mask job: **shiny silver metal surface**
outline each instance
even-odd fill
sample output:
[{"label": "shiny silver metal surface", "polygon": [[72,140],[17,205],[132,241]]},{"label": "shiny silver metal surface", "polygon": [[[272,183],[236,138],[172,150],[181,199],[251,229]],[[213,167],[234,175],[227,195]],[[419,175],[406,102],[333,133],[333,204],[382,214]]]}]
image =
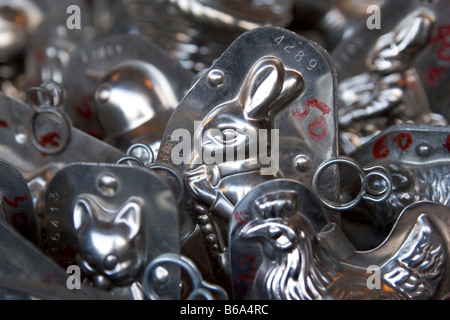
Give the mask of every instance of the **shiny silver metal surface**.
[{"label": "shiny silver metal surface", "polygon": [[[0,8],[0,28],[1,32],[0,51],[0,61],[2,64],[11,60],[13,60],[22,53],[26,45],[26,38],[27,20],[24,12],[18,8],[11,7],[3,4]],[[8,78],[6,74],[1,74],[2,78]]]},{"label": "shiny silver metal surface", "polygon": [[[0,137],[0,146],[1,158],[13,164],[26,179],[43,169],[51,163],[59,163],[68,164],[74,162],[114,162],[124,155],[123,152],[75,128],[70,128],[70,141],[62,153],[53,155],[43,154],[34,147],[26,130],[32,110],[29,106],[18,100],[8,97],[4,94],[0,92],[0,108],[1,116],[0,129],[2,133]],[[53,145],[57,147],[66,129],[60,122],[45,114],[39,116],[35,124],[36,130],[36,134],[41,144],[49,146]]]},{"label": "shiny silver metal surface", "polygon": [[[279,299],[283,300],[348,299],[441,299],[448,294],[449,286],[447,277],[449,229],[448,217],[449,211],[447,207],[434,202],[419,202],[405,208],[388,237],[373,250],[357,252],[338,225],[331,222],[314,197],[305,186],[293,180],[275,180],[260,185],[253,189],[236,208],[230,227],[230,247],[233,275],[233,290],[235,299]],[[372,269],[376,269],[379,275],[379,287],[371,288],[368,284]]]},{"label": "shiny silver metal surface", "polygon": [[29,39],[29,35],[43,21],[44,9],[42,5],[39,1],[21,0],[16,1],[12,0],[5,0],[0,3],[0,79],[2,84],[6,82],[10,84],[15,83],[15,80],[20,76],[23,71],[22,61],[26,52]]},{"label": "shiny silver metal surface", "polygon": [[31,192],[24,178],[13,165],[0,159],[0,174],[1,178],[0,183],[0,199],[3,214],[3,218],[5,222],[26,239],[35,245],[38,249],[42,249],[42,241],[41,236]]},{"label": "shiny silver metal surface", "polygon": [[412,121],[416,123],[430,123],[434,120],[419,76],[414,68],[414,60],[429,43],[436,21],[434,14],[426,8],[419,8],[409,14],[400,21],[392,31],[379,37],[366,55],[366,65],[367,71],[353,77],[345,79],[340,82],[338,96],[340,133],[341,147],[347,154],[371,139],[376,134],[388,127],[395,124]]},{"label": "shiny silver metal surface", "polygon": [[[0,97],[0,149],[1,159],[13,165],[16,170],[22,175],[27,183],[31,193],[29,198],[33,200],[38,221],[42,216],[42,211],[44,204],[44,195],[47,185],[57,170],[73,162],[111,163],[116,161],[125,154],[121,151],[75,128],[66,126],[46,113],[37,113],[29,106],[18,100],[9,97],[1,92]],[[41,144],[45,151],[49,148],[57,149],[61,146],[65,134],[70,130],[70,139],[61,152],[53,154],[48,154],[36,148],[32,142],[27,129],[30,124],[30,119],[34,113],[36,116],[34,126],[35,130],[35,139]]]},{"label": "shiny silver metal surface", "polygon": [[[112,67],[100,81],[95,94],[95,108],[99,118],[99,122],[104,134],[104,141],[121,149],[125,148],[136,142],[146,142],[150,144],[157,142],[161,139],[161,131],[170,116],[172,111],[178,104],[180,97],[174,91],[172,85],[163,73],[152,65],[138,60],[126,60]],[[134,131],[136,136],[132,136]]]},{"label": "shiny silver metal surface", "polygon": [[335,0],[333,1],[327,1],[329,5],[328,10],[322,13],[320,19],[317,23],[317,29],[321,31],[324,35],[327,49],[331,51],[341,43],[353,35],[360,25],[365,24],[369,15],[368,13],[373,11],[371,10],[372,6],[376,6],[381,9],[388,1],[386,0]]},{"label": "shiny silver metal surface", "polygon": [[[233,314],[240,300],[321,300],[450,299],[449,269],[450,137],[449,125],[450,37],[450,0],[93,0],[0,0],[0,299],[234,300]],[[182,314],[200,311],[193,308],[166,310]]]},{"label": "shiny silver metal surface", "polygon": [[149,144],[158,143],[169,118],[183,96],[189,88],[193,75],[179,65],[177,61],[170,59],[165,52],[145,37],[139,35],[121,34],[85,42],[72,51],[68,68],[70,76],[64,83],[67,95],[67,100],[64,107],[76,127],[105,141],[115,147],[124,151],[133,144],[139,142]]},{"label": "shiny silver metal surface", "polygon": [[[57,154],[63,152],[64,150],[70,142],[72,124],[68,116],[63,111],[57,108],[63,103],[63,89],[57,82],[46,82],[37,87],[32,87],[27,90],[26,94],[28,103],[32,109],[27,126],[27,134],[34,147],[43,154]],[[48,114],[54,116],[61,125],[63,131],[59,137],[59,143],[51,142],[49,148],[44,141],[37,137],[36,132],[37,131],[36,124],[38,117],[43,114]],[[36,95],[40,101],[33,102],[31,99],[32,95]],[[55,100],[52,94],[52,89],[49,87],[54,87],[56,98]],[[48,127],[48,124],[42,125]],[[46,98],[42,98],[42,96],[46,96]]]},{"label": "shiny silver metal surface", "polygon": [[[449,143],[450,127],[412,124],[401,124],[390,128],[382,132],[363,146],[355,150],[350,156],[362,166],[382,166],[391,172],[392,178],[392,194],[385,202],[377,204],[363,201],[355,210],[342,215],[343,229],[352,231],[348,233],[357,248],[369,248],[374,246],[377,242],[388,234],[400,214],[405,207],[421,200],[433,201],[448,206],[450,202],[450,192],[448,180],[450,176],[449,165],[450,158]],[[348,176],[342,180],[347,184],[351,181]]]},{"label": "shiny silver metal surface", "polygon": [[[45,198],[46,204],[43,229],[47,240],[44,244],[44,252],[63,266],[74,264],[80,265],[84,277],[90,280],[93,286],[107,290],[118,288],[141,287],[144,266],[162,253],[179,253],[179,232],[176,202],[171,192],[160,177],[149,169],[117,164],[105,164],[73,163],[58,171],[48,185]],[[171,283],[158,289],[157,293],[164,299],[179,299],[179,271],[172,265],[169,269],[172,277]]]},{"label": "shiny silver metal surface", "polygon": [[187,69],[196,72],[209,68],[212,64],[231,44],[236,38],[246,31],[269,25],[282,27],[286,27],[292,19],[293,0],[282,1],[278,0],[263,1],[251,0],[222,0],[218,1],[204,0],[157,0],[153,1],[131,0],[122,0],[130,15],[136,22],[139,32],[153,41],[165,50],[171,58],[177,60]]},{"label": "shiny silver metal surface", "polygon": [[[267,27],[247,32],[237,39],[195,83],[174,112],[166,128],[156,163],[171,168],[185,180],[186,196],[182,214],[185,218],[181,220],[182,239],[193,242],[198,241],[199,234],[206,242],[207,254],[212,256],[213,264],[218,263],[220,269],[227,275],[227,225],[234,207],[248,191],[260,183],[278,177],[300,179],[311,185],[315,168],[324,161],[333,158],[337,155],[336,117],[334,88],[335,77],[332,65],[326,52],[320,46],[282,28]],[[337,180],[333,177],[320,186],[331,200],[337,196]],[[206,262],[202,257],[198,263],[198,254],[185,244],[184,254],[194,260],[199,266]],[[307,170],[298,168],[298,156],[306,156],[309,160]],[[330,176],[335,171],[331,170],[324,175]],[[254,152],[257,147],[259,143],[259,152]]]},{"label": "shiny silver metal surface", "polygon": [[[339,82],[354,77],[367,71],[367,56],[377,39],[394,29],[404,19],[416,10],[425,10],[431,12],[435,21],[428,41],[422,51],[417,54],[412,63],[415,73],[413,78],[415,82],[419,81],[420,85],[416,90],[416,95],[422,92],[420,99],[425,98],[428,103],[430,112],[442,115],[447,122],[450,118],[447,113],[449,98],[447,87],[449,79],[448,73],[449,61],[446,53],[447,41],[445,35],[448,23],[448,17],[450,8],[448,0],[425,1],[415,0],[405,2],[401,0],[390,0],[383,5],[380,12],[382,19],[381,28],[368,31],[365,20],[361,21],[352,36],[340,42],[331,52],[337,71]],[[413,27],[407,28],[409,32],[414,31]],[[359,88],[363,89],[362,83]]]},{"label": "shiny silver metal surface", "polygon": [[[391,174],[388,170],[381,166],[366,167],[362,168],[351,158],[343,156],[338,158],[326,161],[318,167],[315,173],[312,184],[315,195],[321,200],[324,206],[332,210],[339,211],[344,211],[357,206],[360,201],[364,200],[378,203],[386,201],[390,196],[392,192],[392,179]],[[361,187],[355,198],[343,203],[337,203],[326,198],[320,192],[319,187],[321,180],[321,174],[330,166],[339,164],[350,166],[357,173]],[[377,177],[378,183],[380,188],[371,188],[371,180]],[[342,199],[342,194],[340,196]]]},{"label": "shiny silver metal surface", "polygon": [[93,26],[90,15],[88,15],[88,7],[85,1],[77,0],[70,4],[80,8],[80,12],[85,12],[85,14],[80,14],[80,24],[84,28],[76,29],[68,29],[66,25],[69,14],[66,13],[67,6],[60,8],[60,11],[56,11],[40,23],[37,28],[28,35],[27,49],[25,57],[26,82],[25,86],[33,86],[38,85],[42,82],[52,80],[62,84],[66,82],[66,77],[71,77],[68,68],[71,51],[80,44],[96,37],[96,31]]},{"label": "shiny silver metal surface", "polygon": [[[69,274],[33,244],[24,238],[11,227],[6,224],[3,220],[0,220],[0,291],[2,291],[1,298],[6,299],[9,297],[3,295],[4,290],[11,295],[11,291],[16,294],[16,299],[29,299],[34,300],[38,299],[49,300],[109,300],[113,298],[110,293],[82,284],[79,290],[71,290],[66,286],[69,279]],[[116,292],[114,296],[115,300],[131,299],[131,294],[123,292]]]},{"label": "shiny silver metal surface", "polygon": [[168,282],[178,278],[170,274],[164,265],[174,264],[181,267],[188,275],[190,282],[192,282],[192,290],[187,296],[187,300],[194,300],[203,298],[207,300],[216,300],[214,299],[228,300],[228,295],[226,291],[219,286],[204,281],[200,272],[194,263],[188,258],[184,256],[171,253],[160,255],[150,262],[145,269],[143,280],[143,289],[147,297],[151,300],[157,300],[162,298],[157,291],[160,287],[166,286]]}]

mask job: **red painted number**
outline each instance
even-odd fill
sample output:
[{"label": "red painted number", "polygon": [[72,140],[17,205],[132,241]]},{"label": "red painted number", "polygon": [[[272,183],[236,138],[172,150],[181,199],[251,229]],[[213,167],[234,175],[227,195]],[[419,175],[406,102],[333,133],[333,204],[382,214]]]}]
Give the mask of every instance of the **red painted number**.
[{"label": "red painted number", "polygon": [[410,133],[406,132],[405,133],[401,133],[394,138],[393,140],[398,146],[401,150],[407,150],[410,146],[412,142],[412,136]]},{"label": "red painted number", "polygon": [[19,206],[19,202],[22,202],[27,200],[27,193],[25,193],[23,197],[18,196],[14,198],[14,201],[11,201],[5,197],[2,198],[4,202],[6,202],[10,207],[14,208],[18,208]]},{"label": "red painted number", "polygon": [[386,139],[387,139],[387,136],[383,136],[375,142],[373,150],[373,156],[378,159],[387,157],[389,155],[390,151],[389,147],[388,146],[384,144]]},{"label": "red painted number", "polygon": [[316,142],[321,140],[326,137],[327,129],[327,124],[326,119],[322,116],[316,116],[313,122],[311,122],[308,126],[308,131],[310,134],[312,140]]},{"label": "red painted number", "polygon": [[447,67],[436,66],[432,66],[427,69],[427,70],[424,75],[424,79],[427,84],[432,87],[438,87],[439,85],[439,80],[441,80],[444,76],[448,69]]},{"label": "red painted number", "polygon": [[450,25],[443,25],[439,27],[438,26],[437,34],[429,41],[432,43],[442,41],[442,43],[437,53],[438,59],[445,61],[450,61]]},{"label": "red painted number", "polygon": [[[17,212],[11,215],[11,221],[15,229],[20,231],[22,229],[27,226],[28,222],[27,215],[23,212]],[[10,201],[9,199],[4,196],[2,198],[3,201],[9,206],[16,209],[19,207],[19,203],[27,200],[27,193],[24,193],[24,196],[15,196],[14,201]]]},{"label": "red painted number", "polygon": [[313,122],[308,124],[308,131],[312,140],[316,142],[321,140],[326,137],[327,133],[327,122],[323,115],[329,114],[331,110],[326,104],[322,102],[317,100],[316,98],[307,99],[303,107],[303,110],[295,109],[292,112],[292,116],[297,120],[302,120],[306,118],[309,114],[311,108],[316,108],[322,112],[322,116],[315,116]]},{"label": "red painted number", "polygon": [[14,213],[11,217],[11,220],[14,227],[18,230],[22,229],[23,228],[28,225],[28,220],[26,214],[22,212],[16,212],[18,213]]},{"label": "red painted number", "polygon": [[245,283],[246,284],[250,283],[254,280],[254,276],[256,269],[254,265],[255,265],[255,257],[251,254],[244,254],[235,265],[237,273],[237,275],[234,280],[238,285],[241,281]]},{"label": "red painted number", "polygon": [[244,211],[238,211],[235,213],[235,217],[237,224],[237,226],[240,227],[244,225],[248,222],[247,215],[248,214]]},{"label": "red painted number", "polygon": [[[376,141],[373,148],[372,153],[374,157],[378,159],[385,158],[389,155],[390,151],[389,147],[386,143],[388,136],[383,136]],[[413,139],[412,135],[408,132],[404,132],[397,135],[393,138],[393,142],[397,145],[400,150],[405,150],[409,149],[412,143]]]},{"label": "red painted number", "polygon": [[444,149],[445,147],[450,153],[450,135],[448,135],[446,141],[443,145]]}]

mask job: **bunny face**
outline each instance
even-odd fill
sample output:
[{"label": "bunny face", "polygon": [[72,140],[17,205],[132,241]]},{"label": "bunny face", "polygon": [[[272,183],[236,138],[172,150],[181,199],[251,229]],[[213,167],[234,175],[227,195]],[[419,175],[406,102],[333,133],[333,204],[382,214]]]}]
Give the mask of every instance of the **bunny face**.
[{"label": "bunny face", "polygon": [[248,119],[240,106],[233,104],[227,104],[216,109],[207,116],[202,123],[200,128],[195,133],[195,138],[201,141],[203,155],[210,155],[215,156],[221,153],[225,161],[225,155],[229,156],[230,149],[233,153],[233,159],[238,159],[242,153],[247,160],[250,156],[250,145],[256,141],[259,129],[267,128],[269,125],[269,121],[257,121]]},{"label": "bunny face", "polygon": [[78,253],[77,257],[79,265],[88,277],[91,278],[96,286],[107,289],[113,285],[122,285],[131,283],[137,276],[141,263],[139,230],[141,222],[141,208],[140,203],[131,198],[115,215],[105,211],[98,203],[87,197],[82,197],[76,201],[74,209],[74,224],[77,236]]},{"label": "bunny face", "polygon": [[[250,150],[256,150],[259,138],[260,129],[272,129],[274,120],[278,112],[285,108],[291,102],[299,96],[303,89],[303,78],[298,72],[291,70],[286,70],[280,59],[273,57],[265,57],[256,62],[249,71],[238,94],[237,98],[216,107],[204,117],[200,127],[196,129],[194,134],[196,141],[201,141],[202,151],[206,155],[226,154],[228,161],[229,149],[235,152],[233,159],[244,160],[238,156],[244,155],[245,160],[256,156]],[[269,140],[270,134],[267,134]]]}]

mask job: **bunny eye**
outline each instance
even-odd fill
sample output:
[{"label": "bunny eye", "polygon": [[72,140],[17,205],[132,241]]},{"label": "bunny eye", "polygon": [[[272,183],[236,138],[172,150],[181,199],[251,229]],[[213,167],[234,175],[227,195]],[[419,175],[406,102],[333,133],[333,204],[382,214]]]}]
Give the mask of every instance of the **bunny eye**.
[{"label": "bunny eye", "polygon": [[224,129],[220,132],[222,132],[223,140],[225,144],[229,143],[233,143],[236,139],[238,136],[236,130],[229,128],[225,129]]}]

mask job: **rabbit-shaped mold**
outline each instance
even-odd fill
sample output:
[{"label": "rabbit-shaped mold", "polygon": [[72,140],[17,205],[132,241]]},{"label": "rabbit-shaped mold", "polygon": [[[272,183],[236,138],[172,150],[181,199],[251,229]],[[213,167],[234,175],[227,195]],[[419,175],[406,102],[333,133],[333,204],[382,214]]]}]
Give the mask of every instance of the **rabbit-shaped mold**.
[{"label": "rabbit-shaped mold", "polygon": [[403,71],[411,67],[415,58],[427,44],[429,41],[435,21],[434,15],[430,11],[423,9],[418,9],[399,22],[392,32],[380,37],[368,54],[366,58],[366,64],[369,70],[382,75]]},{"label": "rabbit-shaped mold", "polygon": [[[200,126],[194,131],[194,138],[201,142],[201,148],[196,148],[191,156],[192,162],[184,176],[187,193],[201,230],[214,254],[222,254],[226,251],[228,221],[233,212],[235,206],[243,196],[260,183],[279,177],[277,158],[278,149],[271,147],[279,141],[270,141],[279,137],[272,134],[274,127],[274,120],[278,113],[285,108],[302,93],[304,86],[303,77],[299,72],[285,68],[280,59],[270,56],[266,56],[257,61],[250,69],[244,80],[236,98],[219,105],[211,110],[203,119]],[[267,145],[261,144],[261,139],[267,138]],[[266,148],[266,155],[261,154],[261,148]],[[261,130],[265,130],[266,137],[261,137]],[[255,151],[259,145],[259,154]]]},{"label": "rabbit-shaped mold", "polygon": [[[339,117],[339,124],[344,132],[340,135],[347,136],[343,143],[345,149],[346,139],[352,140],[353,148],[358,146],[375,135],[380,130],[388,126],[409,121],[417,121],[423,123],[432,121],[430,108],[421,83],[414,66],[414,60],[425,47],[429,41],[435,21],[433,14],[427,9],[419,8],[408,15],[397,24],[394,30],[378,38],[366,57],[366,71],[358,75],[343,80],[339,86],[338,93]],[[346,149],[347,154],[353,150]]]},{"label": "rabbit-shaped mold", "polygon": [[[273,168],[272,172],[264,171],[264,165],[272,161],[276,161],[276,154],[268,154],[272,151],[270,138],[275,137],[270,132],[274,128],[273,121],[277,114],[301,94],[303,87],[303,79],[299,72],[292,70],[286,70],[283,64],[277,57],[264,57],[256,62],[251,68],[243,82],[242,86],[236,99],[224,103],[211,110],[204,118],[201,124],[194,132],[194,139],[201,141],[201,147],[194,151],[192,164],[185,176],[186,185],[190,195],[198,202],[209,207],[212,212],[227,221],[233,210],[233,206],[255,185],[261,182],[278,176],[277,168]],[[267,156],[271,156],[271,160],[263,159],[260,148],[258,155],[255,151],[258,144],[267,151]],[[261,130],[267,130],[268,146],[261,146]],[[202,158],[201,165],[195,165],[198,161],[198,157]]]}]

